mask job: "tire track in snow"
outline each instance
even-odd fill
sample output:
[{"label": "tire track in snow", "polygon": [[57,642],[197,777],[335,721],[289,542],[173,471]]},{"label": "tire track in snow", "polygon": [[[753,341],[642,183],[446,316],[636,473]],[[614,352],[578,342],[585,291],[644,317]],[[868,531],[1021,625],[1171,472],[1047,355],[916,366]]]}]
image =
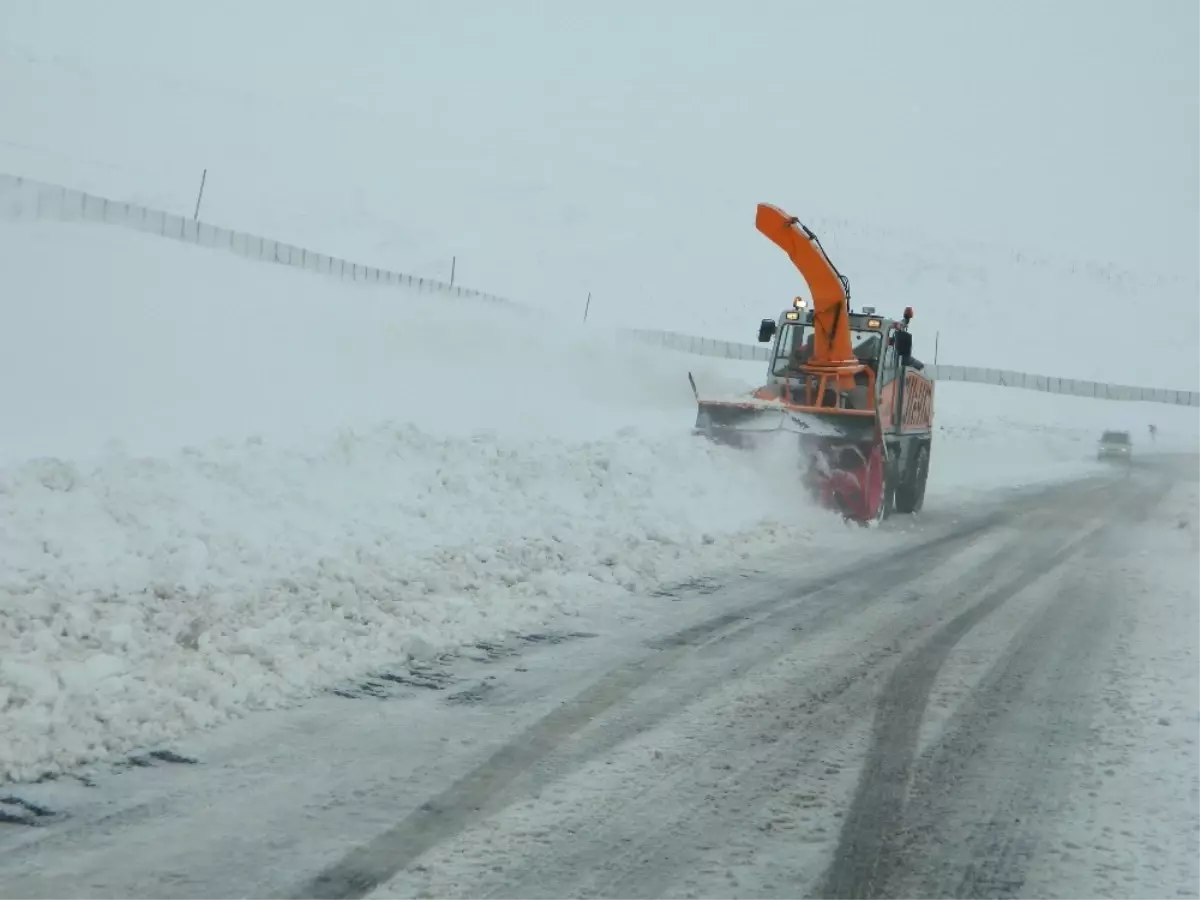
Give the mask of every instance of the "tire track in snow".
[{"label": "tire track in snow", "polygon": [[901,852],[907,865],[893,878],[889,893],[966,897],[1027,897],[1026,873],[1042,846],[1041,823],[1063,819],[1061,807],[1069,780],[1065,775],[1078,748],[1090,740],[1090,726],[1101,668],[1111,657],[1119,605],[1124,598],[1105,576],[1105,561],[1121,557],[1112,526],[1139,526],[1162,501],[1166,487],[1133,498],[1122,510],[1129,515],[1117,524],[1110,520],[1085,550],[1086,558],[1076,570],[1061,573],[1049,602],[1019,631],[1006,654],[955,714],[942,740],[925,753],[916,770],[908,818],[909,848]]},{"label": "tire track in snow", "polygon": [[[880,584],[892,589],[918,577],[937,559],[952,557],[965,544],[1000,521],[1001,515],[988,515],[959,530],[896,550],[865,572],[860,566],[793,586],[786,592],[721,615],[649,644],[658,652],[609,673],[569,704],[559,708],[499,750],[489,760],[372,841],[354,849],[313,878],[290,896],[324,898],[358,898],[366,895],[430,849],[464,829],[483,814],[506,804],[502,794],[516,779],[566,741],[631,694],[702,647],[752,640],[762,631],[789,633],[781,618],[793,616],[822,592],[832,591],[831,595],[813,609],[803,609],[809,635],[878,599]],[[602,734],[588,745],[586,753],[573,755],[567,765],[575,767],[675,712],[689,700],[676,694],[644,715],[634,717],[624,727]],[[730,673],[722,668],[691,686],[692,697],[712,689]],[[793,634],[786,647],[800,638]],[[757,662],[766,662],[766,653]]]},{"label": "tire track in snow", "polygon": [[1029,586],[1071,557],[1090,533],[1075,540],[1029,567],[1014,579],[984,595],[983,599],[948,623],[925,644],[906,657],[892,673],[879,700],[871,744],[852,806],[846,816],[834,859],[819,894],[826,897],[879,897],[896,861],[894,848],[903,824],[904,808],[921,725],[929,693],[940,667],[959,639],[971,628],[1016,593]]},{"label": "tire track in snow", "polygon": [[[880,897],[897,895],[1015,896],[1023,882],[1021,875],[1032,851],[1031,838],[1017,825],[1038,801],[1037,790],[1045,773],[1045,761],[1021,757],[1026,777],[1017,777],[984,822],[959,822],[979,846],[978,859],[955,857],[946,848],[962,845],[964,836],[946,825],[954,804],[964,802],[955,793],[957,768],[980,765],[997,733],[999,719],[1026,683],[1041,684],[1035,677],[1048,660],[1079,663],[1078,652],[1103,628],[1112,603],[1094,603],[1075,616],[1079,590],[1060,592],[1019,635],[1015,652],[995,665],[992,673],[965,701],[921,765],[915,756],[920,729],[934,680],[953,647],[977,624],[1017,594],[1036,585],[1082,551],[1094,545],[1113,523],[1096,519],[1054,549],[1031,546],[1022,570],[952,621],[897,666],[879,700],[871,745],[861,779],[819,894],[828,897]],[[1029,753],[1055,742],[1054,726],[1066,731],[1061,718],[1039,728]],[[1162,496],[1161,488],[1147,498],[1137,498],[1137,515],[1142,518]],[[1069,695],[1079,665],[1074,666],[1056,687]],[[927,873],[920,878],[912,873],[919,865]],[[941,842],[921,835],[942,834]]]},{"label": "tire track in snow", "polygon": [[[520,872],[505,871],[503,886],[488,895],[528,894],[544,871],[552,874],[546,889],[588,896],[656,896],[787,895],[809,882],[836,831],[828,817],[850,799],[859,761],[869,739],[869,720],[880,685],[902,649],[922,640],[937,619],[960,604],[965,594],[986,588],[1017,556],[1006,540],[997,547],[989,544],[969,571],[948,576],[940,574],[935,560],[923,558],[900,579],[883,578],[853,604],[853,610],[832,633],[805,630],[787,654],[758,677],[730,679],[721,702],[707,702],[682,716],[690,745],[673,771],[654,764],[629,781],[638,786],[634,794],[611,806],[606,795],[599,801],[606,815],[587,826],[588,838],[547,860],[526,862]],[[694,782],[701,771],[708,775],[701,791]],[[682,730],[674,723],[660,741]],[[613,846],[613,857],[596,851]]]}]

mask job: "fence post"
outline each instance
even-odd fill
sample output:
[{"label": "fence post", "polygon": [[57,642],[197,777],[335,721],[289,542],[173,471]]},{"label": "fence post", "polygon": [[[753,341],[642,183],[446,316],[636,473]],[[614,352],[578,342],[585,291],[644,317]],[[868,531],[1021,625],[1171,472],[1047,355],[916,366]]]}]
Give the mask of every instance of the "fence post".
[{"label": "fence post", "polygon": [[202,198],[206,180],[207,169],[205,168],[203,171],[193,217],[194,221],[198,219]]}]

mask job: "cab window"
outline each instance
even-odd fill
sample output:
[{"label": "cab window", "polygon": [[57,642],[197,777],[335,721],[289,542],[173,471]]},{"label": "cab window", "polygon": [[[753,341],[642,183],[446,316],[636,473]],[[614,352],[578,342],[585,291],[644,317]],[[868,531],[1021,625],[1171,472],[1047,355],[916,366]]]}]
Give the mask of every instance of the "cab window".
[{"label": "cab window", "polygon": [[896,377],[898,359],[894,345],[889,341],[885,347],[882,364],[882,368],[879,375],[879,380],[881,384],[887,384]]},{"label": "cab window", "polygon": [[778,377],[790,375],[801,364],[806,362],[812,351],[813,330],[802,325],[789,323],[782,327],[776,347],[776,353],[772,370],[774,375]]}]

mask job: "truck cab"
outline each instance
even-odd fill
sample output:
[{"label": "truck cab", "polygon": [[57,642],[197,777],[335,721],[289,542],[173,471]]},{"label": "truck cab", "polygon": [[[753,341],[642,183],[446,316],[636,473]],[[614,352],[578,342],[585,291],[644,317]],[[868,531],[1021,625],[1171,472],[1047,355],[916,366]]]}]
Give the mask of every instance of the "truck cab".
[{"label": "truck cab", "polygon": [[[911,355],[911,338],[905,322],[878,315],[873,307],[864,307],[861,311],[848,313],[848,324],[854,359],[871,372],[861,371],[855,374],[854,387],[820,405],[849,410],[867,410],[877,408],[882,393],[902,374],[905,366],[920,372],[924,365]],[[803,298],[796,298],[791,308],[781,313],[777,320],[763,319],[757,337],[760,343],[774,342],[768,365],[767,382],[794,391],[802,389],[806,375],[805,367],[811,357],[816,333],[813,327],[813,313]],[[905,312],[911,318],[911,308]]]}]

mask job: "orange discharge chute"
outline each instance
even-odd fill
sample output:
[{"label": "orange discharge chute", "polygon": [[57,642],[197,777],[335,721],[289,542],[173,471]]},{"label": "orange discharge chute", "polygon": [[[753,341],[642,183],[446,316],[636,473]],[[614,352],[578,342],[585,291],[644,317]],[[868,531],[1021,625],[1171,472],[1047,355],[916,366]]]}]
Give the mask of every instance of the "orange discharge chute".
[{"label": "orange discharge chute", "polygon": [[857,363],[852,350],[848,318],[848,296],[840,276],[820,246],[814,235],[794,217],[772,205],[759,203],[756,215],[756,228],[786,253],[806,281],[813,299],[813,327],[815,335],[812,355],[806,364],[813,367],[851,365]]}]

